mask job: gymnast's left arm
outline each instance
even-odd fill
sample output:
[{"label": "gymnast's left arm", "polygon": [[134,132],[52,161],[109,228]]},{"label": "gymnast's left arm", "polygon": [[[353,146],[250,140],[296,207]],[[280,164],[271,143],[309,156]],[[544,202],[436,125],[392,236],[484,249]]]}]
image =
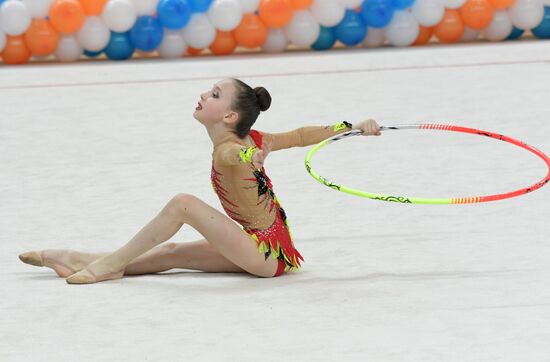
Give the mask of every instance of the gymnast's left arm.
[{"label": "gymnast's left arm", "polygon": [[341,133],[348,132],[352,130],[359,129],[363,130],[363,135],[376,134],[377,129],[379,133],[379,128],[375,120],[367,120],[354,125],[345,121],[339,122],[326,126],[307,126],[296,129],[292,131],[281,133],[262,133],[265,140],[269,140],[272,144],[272,150],[274,151],[287,148],[296,147],[303,147],[316,144],[326,139]]}]

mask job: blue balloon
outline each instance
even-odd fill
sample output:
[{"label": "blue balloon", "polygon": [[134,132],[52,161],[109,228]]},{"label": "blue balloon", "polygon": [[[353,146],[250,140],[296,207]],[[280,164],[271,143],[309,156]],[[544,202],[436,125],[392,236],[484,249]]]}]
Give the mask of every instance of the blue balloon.
[{"label": "blue balloon", "polygon": [[162,41],[163,35],[163,30],[159,21],[151,16],[139,16],[134,25],[130,30],[130,39],[133,45],[138,49],[142,51],[151,51],[157,48]]},{"label": "blue balloon", "polygon": [[512,32],[505,40],[515,40],[519,38],[523,35],[524,31],[523,29],[520,29],[514,26]]},{"label": "blue balloon", "polygon": [[361,16],[352,9],[347,10],[343,19],[335,28],[335,34],[336,38],[344,44],[348,46],[353,46],[358,44],[364,40],[367,34],[367,27],[364,21]]},{"label": "blue balloon", "polygon": [[114,60],[124,60],[129,59],[132,55],[135,49],[133,45],[130,40],[128,32],[123,33],[115,32],[111,32],[111,37],[108,45],[104,50],[108,58]]},{"label": "blue balloon", "polygon": [[382,28],[389,24],[393,16],[394,8],[390,0],[365,0],[361,7],[361,14],[363,19],[367,24],[369,26],[375,28]]},{"label": "blue balloon", "polygon": [[320,33],[315,43],[311,45],[311,48],[318,51],[322,50],[326,50],[332,48],[332,47],[336,41],[336,37],[334,32],[334,28],[328,27],[320,26]]},{"label": "blue balloon", "polygon": [[212,2],[212,0],[188,0],[189,6],[190,4],[191,11],[198,13],[206,12],[209,8]]},{"label": "blue balloon", "polygon": [[191,8],[186,0],[160,0],[157,6],[157,12],[158,18],[164,27],[175,30],[183,28],[189,21],[192,15]]},{"label": "blue balloon", "polygon": [[102,55],[103,50],[99,51],[90,51],[86,49],[84,49],[83,53],[86,57],[93,58],[98,57],[101,53]]},{"label": "blue balloon", "polygon": [[407,8],[412,6],[414,4],[415,0],[391,0],[391,3],[394,8],[398,10],[403,10]]},{"label": "blue balloon", "polygon": [[550,37],[550,6],[545,6],[544,11],[544,16],[542,22],[536,27],[532,29],[531,28],[531,32],[538,38],[543,39],[549,39]]}]

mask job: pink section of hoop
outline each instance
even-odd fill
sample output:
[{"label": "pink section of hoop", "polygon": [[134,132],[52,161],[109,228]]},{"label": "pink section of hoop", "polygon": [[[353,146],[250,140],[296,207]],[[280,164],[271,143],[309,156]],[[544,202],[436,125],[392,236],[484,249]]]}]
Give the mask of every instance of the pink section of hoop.
[{"label": "pink section of hoop", "polygon": [[451,203],[455,204],[474,203],[499,200],[512,197],[517,196],[531,192],[540,188],[550,181],[550,158],[541,151],[516,139],[503,135],[476,129],[457,126],[440,124],[421,124],[418,128],[423,129],[453,131],[481,135],[489,137],[514,144],[531,152],[540,157],[548,166],[548,173],[542,180],[528,187],[503,194],[499,194],[486,196],[482,196],[463,198],[453,198]]}]

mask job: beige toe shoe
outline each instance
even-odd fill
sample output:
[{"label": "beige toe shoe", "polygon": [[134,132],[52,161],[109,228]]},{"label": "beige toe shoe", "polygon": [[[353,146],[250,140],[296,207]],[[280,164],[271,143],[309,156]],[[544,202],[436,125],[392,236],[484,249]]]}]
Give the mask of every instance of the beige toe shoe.
[{"label": "beige toe shoe", "polygon": [[122,278],[124,274],[124,271],[115,272],[113,273],[109,273],[97,276],[87,269],[84,269],[66,278],[66,282],[70,284],[88,284],[95,283],[107,280],[111,280],[118,279]]},{"label": "beige toe shoe", "polygon": [[27,264],[38,266],[44,266],[43,262],[42,253],[43,252],[31,251],[19,255],[19,259],[23,262]]}]

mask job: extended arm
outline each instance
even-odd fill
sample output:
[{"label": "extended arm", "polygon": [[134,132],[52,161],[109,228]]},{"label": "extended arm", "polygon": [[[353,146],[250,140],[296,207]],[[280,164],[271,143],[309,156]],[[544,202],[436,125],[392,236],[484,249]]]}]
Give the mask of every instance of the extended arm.
[{"label": "extended arm", "polygon": [[344,121],[328,126],[305,126],[292,131],[281,133],[263,133],[264,139],[268,142],[272,141],[272,151],[294,147],[303,147],[318,143],[332,136],[352,130],[352,124]]},{"label": "extended arm", "polygon": [[227,143],[220,146],[215,152],[214,157],[217,164],[230,165],[236,165],[244,163],[251,163],[257,168],[262,167],[264,160],[269,152],[276,150],[294,147],[303,147],[318,143],[332,136],[349,131],[353,129],[361,129],[364,135],[380,135],[380,130],[378,125],[375,120],[370,119],[354,125],[344,121],[335,124],[331,126],[308,126],[299,128],[290,132],[278,133],[273,134],[261,132],[263,136],[263,145],[261,150],[256,147],[248,147],[235,143]]}]

